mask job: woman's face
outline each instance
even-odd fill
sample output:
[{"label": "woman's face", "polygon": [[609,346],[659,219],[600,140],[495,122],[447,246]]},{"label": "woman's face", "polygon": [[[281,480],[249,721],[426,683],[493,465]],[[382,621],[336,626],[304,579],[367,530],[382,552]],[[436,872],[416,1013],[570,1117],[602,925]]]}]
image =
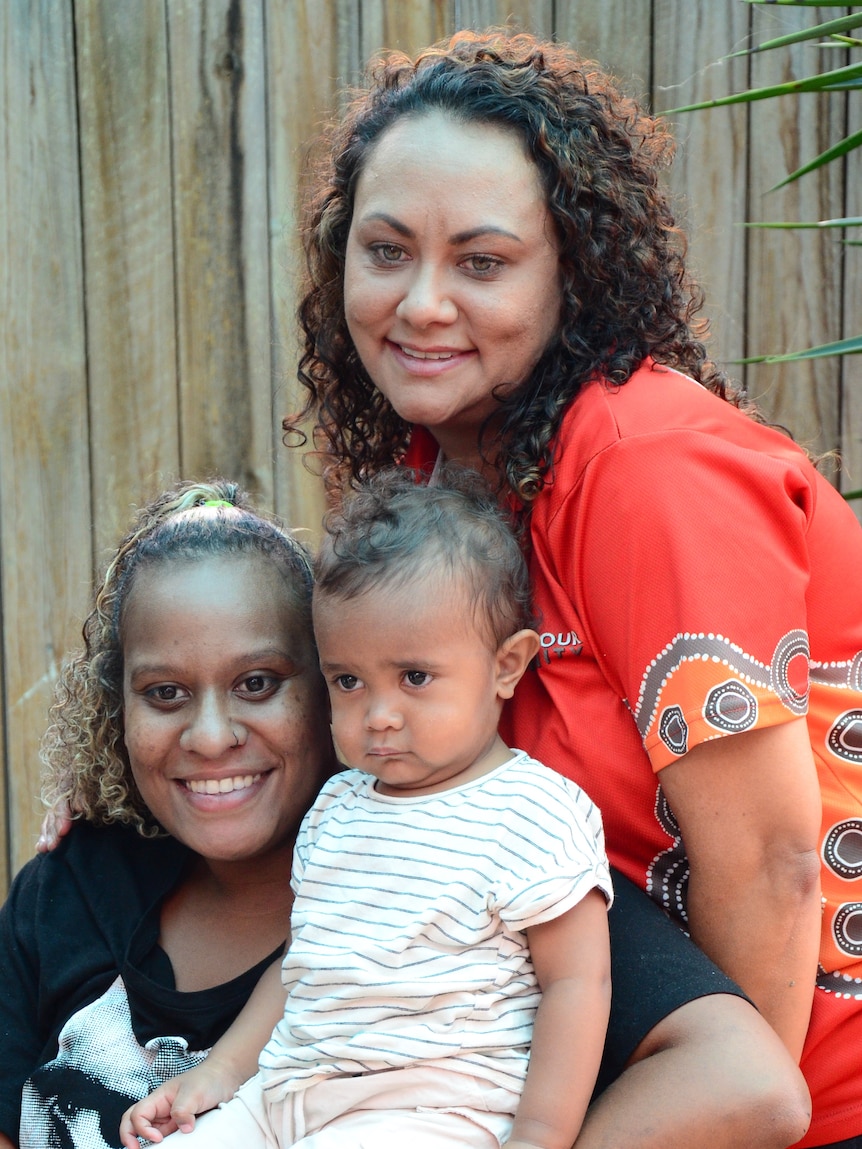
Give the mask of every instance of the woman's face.
[{"label": "woman's face", "polygon": [[258,857],[290,843],[302,817],[317,792],[332,755],[325,696],[315,651],[304,629],[296,624],[295,610],[280,570],[263,556],[229,555],[193,561],[168,561],[141,570],[127,604],[123,624],[125,742],[136,783],[149,810],[171,834],[208,860],[237,861]]},{"label": "woman's face", "polygon": [[479,426],[495,408],[494,391],[522,384],[559,327],[562,298],[557,243],[538,172],[515,133],[489,124],[463,124],[438,111],[397,121],[375,144],[359,177],[346,251],[345,308],[350,335],[371,378],[402,418],[430,429],[449,457],[470,461],[477,452]]}]

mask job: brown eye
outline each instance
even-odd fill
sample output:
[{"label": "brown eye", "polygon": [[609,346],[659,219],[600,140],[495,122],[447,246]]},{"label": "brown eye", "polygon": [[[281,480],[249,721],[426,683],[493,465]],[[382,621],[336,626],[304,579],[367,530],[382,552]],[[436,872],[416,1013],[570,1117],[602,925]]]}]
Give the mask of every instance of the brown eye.
[{"label": "brown eye", "polygon": [[380,263],[387,264],[394,264],[402,261],[405,253],[401,247],[395,244],[385,243],[381,243],[373,246],[371,250]]},{"label": "brown eye", "polygon": [[463,265],[471,272],[480,277],[486,277],[495,274],[503,265],[503,261],[496,257],[485,254],[478,253],[469,256],[463,261]]},{"label": "brown eye", "polygon": [[157,706],[168,708],[178,704],[185,700],[186,695],[177,684],[166,683],[152,686],[143,692],[144,697]]},{"label": "brown eye", "polygon": [[262,673],[246,676],[239,685],[239,692],[251,698],[268,697],[275,692],[281,679],[274,675]]},{"label": "brown eye", "polygon": [[349,692],[355,690],[359,682],[358,677],[348,674],[344,674],[339,676],[335,679],[335,683],[342,691]]}]

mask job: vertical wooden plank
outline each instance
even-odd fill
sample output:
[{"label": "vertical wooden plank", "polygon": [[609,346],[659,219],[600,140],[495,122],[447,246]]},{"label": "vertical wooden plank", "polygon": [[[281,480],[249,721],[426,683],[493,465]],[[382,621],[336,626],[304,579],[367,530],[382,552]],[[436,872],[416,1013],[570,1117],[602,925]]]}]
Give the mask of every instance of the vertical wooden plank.
[{"label": "vertical wooden plank", "polygon": [[[841,453],[843,464],[839,479],[839,488],[845,492],[862,489],[862,355],[845,356],[841,361]],[[845,250],[845,263],[843,281],[843,310],[844,322],[843,337],[847,338],[862,335],[862,246],[847,246]],[[847,157],[847,177],[845,183],[845,206],[842,216],[862,217],[862,149],[857,149]],[[862,131],[862,110],[858,99],[851,99],[849,103],[850,115],[847,133]],[[844,232],[846,239],[862,245],[862,226]],[[858,517],[862,520],[862,498],[850,502]],[[854,59],[859,58],[859,52],[853,52]]]},{"label": "vertical wooden plank", "polygon": [[272,390],[273,436],[276,464],[276,509],[288,525],[308,528],[316,540],[323,511],[323,491],[319,478],[304,465],[305,452],[297,447],[285,448],[281,442],[281,418],[300,409],[305,397],[295,377],[301,348],[295,316],[301,290],[302,264],[299,224],[301,190],[318,134],[333,114],[345,85],[356,80],[360,67],[359,38],[359,0],[338,0],[325,4],[269,0],[266,11],[268,102],[270,233],[272,280]]},{"label": "vertical wooden plank", "polygon": [[184,475],[200,477],[218,472],[243,483],[269,505],[273,497],[273,451],[270,367],[268,216],[266,164],[266,114],[262,0],[171,0],[168,7],[177,266],[176,270],[181,428],[181,467]]},{"label": "vertical wooden plank", "polygon": [[2,562],[3,647],[5,682],[9,849],[0,859],[0,884],[31,855],[40,818],[37,748],[44,729],[57,665],[72,639],[73,623],[88,585],[91,561],[89,479],[77,124],[71,1],[8,0],[0,16],[4,157],[0,187],[0,310],[4,334],[0,344],[0,551]]},{"label": "vertical wooden plank", "polygon": [[576,2],[558,3],[556,7],[556,34],[559,39],[568,41],[585,57],[594,59],[616,75],[630,94],[639,96],[647,93],[650,80],[650,64],[652,3],[648,0],[616,0],[612,5],[605,0],[576,0]]},{"label": "vertical wooden plank", "polygon": [[361,0],[361,54],[364,63],[381,49],[399,49],[411,54],[450,34],[454,26],[454,0]]},{"label": "vertical wooden plank", "polygon": [[512,24],[518,28],[544,38],[550,38],[553,33],[553,21],[554,7],[553,0],[521,0],[515,3],[504,0],[456,0],[454,16],[456,27],[479,30],[492,25]]},{"label": "vertical wooden plank", "polygon": [[[748,164],[747,113],[744,107],[717,108],[675,116],[673,123],[678,148],[669,183],[678,201],[679,216],[689,240],[688,265],[706,292],[705,314],[711,320],[710,354],[734,376],[741,379],[742,369],[728,364],[745,356],[745,318],[746,234],[742,226],[746,216]],[[749,16],[748,5],[698,5],[685,0],[666,0],[655,7],[653,109],[657,111],[724,96],[747,87],[748,61],[744,58],[715,63],[717,58],[747,44]]]},{"label": "vertical wooden plank", "polygon": [[86,279],[87,332],[91,398],[92,484],[98,549],[111,547],[127,525],[130,509],[160,488],[166,475],[177,473],[179,462],[179,429],[176,384],[176,355],[167,42],[163,0],[152,0],[142,7],[137,0],[77,0],[77,33]]},{"label": "vertical wooden plank", "polygon": [[[841,337],[840,267],[833,236],[823,231],[780,231],[753,229],[749,233],[748,354],[782,353],[824,343]],[[815,157],[844,135],[845,95],[808,95],[753,103],[751,110],[751,194],[749,218],[753,220],[813,220],[839,216],[843,208],[841,164],[832,164],[776,192],[769,189],[806,161]],[[753,368],[748,375],[749,388],[770,418],[788,427],[799,441],[817,452],[836,448],[839,434],[839,366],[835,358]],[[804,44],[754,56],[751,81],[757,87],[813,74],[818,65],[817,48]],[[754,43],[836,16],[836,9],[757,8],[754,14]],[[828,53],[829,66],[837,66],[835,52]]]}]

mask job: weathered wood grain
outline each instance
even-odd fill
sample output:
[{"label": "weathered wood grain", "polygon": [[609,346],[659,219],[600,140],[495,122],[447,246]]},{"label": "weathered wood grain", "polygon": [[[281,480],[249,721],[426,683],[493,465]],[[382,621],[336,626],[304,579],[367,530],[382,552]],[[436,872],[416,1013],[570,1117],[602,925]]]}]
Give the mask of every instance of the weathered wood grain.
[{"label": "weathered wood grain", "polygon": [[556,31],[558,38],[570,42],[585,57],[594,59],[617,76],[630,94],[641,97],[649,91],[651,64],[651,25],[653,4],[644,0],[616,0],[612,5],[604,0],[576,0],[576,2],[556,5]]},{"label": "weathered wood grain", "polygon": [[[704,315],[710,319],[712,356],[740,380],[743,369],[728,364],[743,357],[745,325],[746,234],[743,228],[747,204],[748,154],[746,144],[747,109],[739,106],[686,113],[672,117],[678,150],[670,175],[670,186],[678,200],[678,215],[688,239],[688,266],[705,291]],[[721,56],[747,45],[749,10],[747,5],[695,5],[683,0],[667,0],[656,7],[654,38],[653,109],[657,112],[727,95],[747,87],[748,59],[719,61]]]},{"label": "weathered wood grain", "polygon": [[270,397],[269,246],[267,189],[266,100],[263,0],[174,0],[168,4],[176,249],[176,280],[181,444],[180,461],[184,476],[197,477],[218,473],[242,483],[268,504],[273,500],[272,402]]},{"label": "weathered wood grain", "polygon": [[510,24],[541,37],[551,38],[554,30],[554,0],[521,0],[515,3],[504,0],[456,0],[454,8],[454,21],[457,28],[468,28],[479,30],[485,27]]},{"label": "weathered wood grain", "polygon": [[299,235],[302,191],[315,150],[313,145],[326,123],[331,120],[348,84],[355,83],[361,68],[359,45],[359,0],[343,0],[325,5],[295,5],[292,19],[286,19],[284,3],[270,0],[267,11],[268,126],[269,136],[269,203],[271,258],[272,341],[272,446],[276,469],[276,510],[288,525],[308,529],[310,541],[318,540],[323,509],[322,487],[317,476],[305,465],[305,452],[297,446],[285,447],[281,441],[281,419],[299,410],[306,398],[295,377],[301,349],[295,312],[301,292],[303,262]]},{"label": "weathered wood grain", "polygon": [[397,49],[413,53],[452,32],[454,25],[454,0],[361,0],[361,26],[360,39],[361,57],[363,62],[382,49]]},{"label": "weathered wood grain", "polygon": [[87,345],[91,424],[93,511],[99,553],[109,550],[126,527],[130,508],[161,488],[165,477],[179,470],[174,256],[166,14],[163,0],[141,5],[135,0],[88,0],[77,4],[76,11],[86,283]]},{"label": "weathered wood grain", "polygon": [[88,587],[91,562],[91,513],[84,333],[82,246],[71,0],[36,6],[25,0],[9,0],[0,13],[0,65],[2,69],[4,155],[0,191],[0,313],[3,327],[0,391],[0,537],[5,748],[5,799],[9,838],[0,854],[0,884],[32,854],[41,812],[38,802],[39,772],[37,753],[59,661],[75,633]]},{"label": "weathered wood grain", "polygon": [[[784,231],[753,229],[748,233],[747,353],[756,355],[797,350],[841,337],[841,276],[834,235],[821,231]],[[760,101],[751,105],[750,149],[752,157],[748,217],[752,220],[812,220],[839,216],[843,208],[843,170],[837,163],[805,176],[783,189],[771,190],[775,184],[843,136],[846,96],[812,94],[800,98]],[[770,417],[788,428],[798,440],[817,453],[836,448],[839,440],[839,365],[835,358],[753,368],[748,375],[748,387]],[[813,73],[819,65],[817,46],[805,44],[755,56],[752,66],[753,86],[779,83]],[[835,15],[835,9],[800,10],[793,8],[760,10],[753,13],[755,43]]]}]

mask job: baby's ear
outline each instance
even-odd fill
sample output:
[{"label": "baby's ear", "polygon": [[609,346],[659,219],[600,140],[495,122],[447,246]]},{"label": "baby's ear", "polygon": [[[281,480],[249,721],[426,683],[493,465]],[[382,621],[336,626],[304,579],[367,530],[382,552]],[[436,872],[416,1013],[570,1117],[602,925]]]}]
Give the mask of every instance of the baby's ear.
[{"label": "baby's ear", "polygon": [[503,642],[497,652],[497,693],[499,698],[504,699],[511,698],[518,683],[532,660],[540,650],[540,641],[538,633],[530,629],[521,629]]}]

